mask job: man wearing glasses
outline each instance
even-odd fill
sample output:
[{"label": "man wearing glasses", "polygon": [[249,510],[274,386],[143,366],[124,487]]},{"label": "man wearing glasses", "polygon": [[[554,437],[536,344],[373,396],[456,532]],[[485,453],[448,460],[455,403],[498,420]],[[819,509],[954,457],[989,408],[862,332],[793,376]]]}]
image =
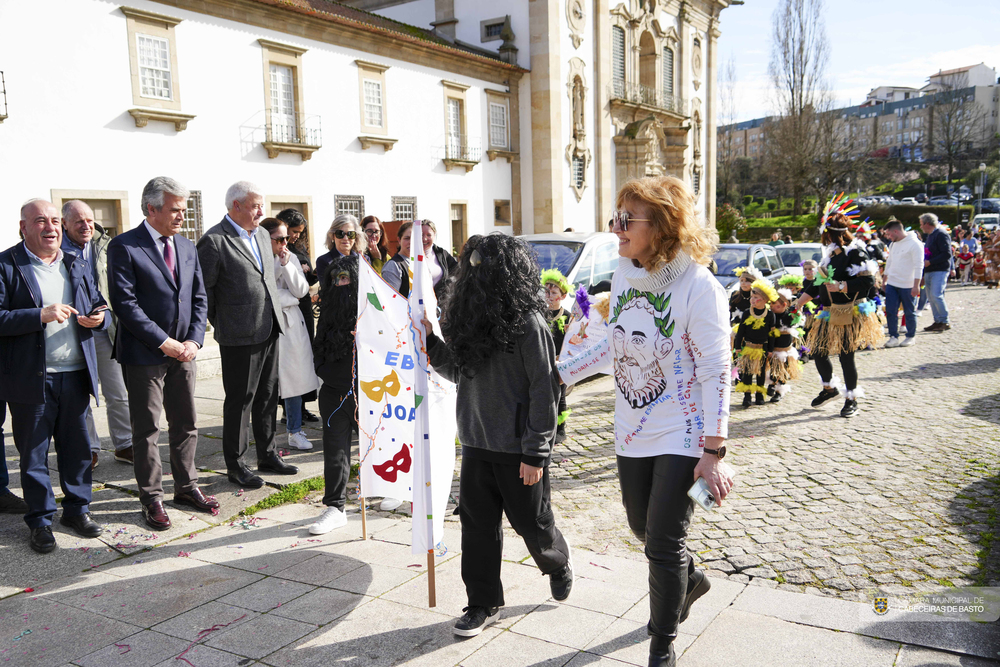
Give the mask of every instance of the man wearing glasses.
[{"label": "man wearing glasses", "polygon": [[220,351],[225,398],[223,410],[223,451],[229,480],[240,487],[260,489],[264,481],[249,469],[243,458],[249,444],[249,427],[252,418],[259,472],[292,475],[298,472],[297,468],[284,462],[278,452],[275,441],[278,393],[278,337],[281,332],[280,304],[270,249],[270,235],[258,226],[263,218],[264,197],[259,187],[245,180],[231,185],[226,194],[227,214],[220,223],[205,232],[197,245],[208,301],[208,319],[212,323]]}]

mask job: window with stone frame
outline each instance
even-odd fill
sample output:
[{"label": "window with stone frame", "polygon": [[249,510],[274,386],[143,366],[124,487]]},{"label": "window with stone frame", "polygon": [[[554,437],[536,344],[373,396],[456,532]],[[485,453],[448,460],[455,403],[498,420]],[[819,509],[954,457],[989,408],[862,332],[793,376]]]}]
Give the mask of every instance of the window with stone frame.
[{"label": "window with stone frame", "polygon": [[199,190],[194,190],[189,192],[183,226],[180,231],[181,235],[193,242],[197,242],[203,234],[203,219],[202,192]]},{"label": "window with stone frame", "polygon": [[335,195],[335,207],[336,215],[349,214],[354,216],[360,221],[364,216],[364,197],[355,195]]}]

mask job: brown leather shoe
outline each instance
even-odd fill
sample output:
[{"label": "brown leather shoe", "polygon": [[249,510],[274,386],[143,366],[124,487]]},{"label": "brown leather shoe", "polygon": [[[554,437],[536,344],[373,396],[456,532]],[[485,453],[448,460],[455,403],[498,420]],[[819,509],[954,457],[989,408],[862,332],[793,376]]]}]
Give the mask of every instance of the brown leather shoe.
[{"label": "brown leather shoe", "polygon": [[206,497],[201,490],[197,488],[192,491],[187,493],[174,494],[174,502],[177,504],[188,505],[200,511],[205,512],[214,513],[219,509],[220,505],[218,501],[213,497]]},{"label": "brown leather shoe", "polygon": [[129,446],[120,450],[116,450],[115,455],[115,460],[119,462],[130,464],[134,464],[134,452],[132,446]]},{"label": "brown leather shoe", "polygon": [[154,501],[146,505],[142,505],[142,513],[147,525],[156,530],[168,530],[171,526],[171,522],[161,501]]}]

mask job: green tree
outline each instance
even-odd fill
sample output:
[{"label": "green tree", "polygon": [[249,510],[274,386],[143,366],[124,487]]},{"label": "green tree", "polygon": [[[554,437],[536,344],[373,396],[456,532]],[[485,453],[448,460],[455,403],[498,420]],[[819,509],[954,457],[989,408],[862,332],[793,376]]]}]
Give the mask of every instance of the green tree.
[{"label": "green tree", "polygon": [[726,202],[716,211],[716,226],[720,239],[727,241],[734,235],[747,229],[747,223],[740,211]]}]

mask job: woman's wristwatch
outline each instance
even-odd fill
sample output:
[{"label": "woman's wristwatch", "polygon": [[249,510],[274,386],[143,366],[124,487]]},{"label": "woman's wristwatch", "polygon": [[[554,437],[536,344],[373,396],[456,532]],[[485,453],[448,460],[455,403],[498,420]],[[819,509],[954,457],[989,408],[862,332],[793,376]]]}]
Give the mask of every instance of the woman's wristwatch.
[{"label": "woman's wristwatch", "polygon": [[717,456],[720,460],[724,458],[726,454],[726,449],[725,444],[717,449],[703,448],[704,453],[713,455]]}]

